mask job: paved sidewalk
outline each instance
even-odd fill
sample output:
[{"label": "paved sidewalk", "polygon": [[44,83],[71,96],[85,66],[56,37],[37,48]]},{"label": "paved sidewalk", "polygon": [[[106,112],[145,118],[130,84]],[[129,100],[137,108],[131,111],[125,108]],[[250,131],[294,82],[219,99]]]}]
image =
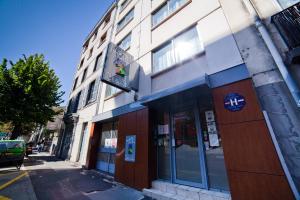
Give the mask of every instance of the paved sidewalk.
[{"label": "paved sidewalk", "polygon": [[70,200],[68,199],[85,200],[93,199],[102,200],[142,200],[148,199],[143,196],[142,192],[132,189],[110,181],[102,174],[93,170],[85,170],[76,164],[58,159],[45,153],[41,153],[30,156],[29,159],[24,164],[25,168],[28,172],[37,198],[39,200]]}]

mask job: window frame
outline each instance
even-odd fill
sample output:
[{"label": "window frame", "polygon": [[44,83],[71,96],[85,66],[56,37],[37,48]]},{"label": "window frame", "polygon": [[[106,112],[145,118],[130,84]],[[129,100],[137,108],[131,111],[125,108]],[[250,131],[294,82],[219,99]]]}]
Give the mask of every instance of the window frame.
[{"label": "window frame", "polygon": [[[129,32],[126,36],[121,39],[117,44],[117,46],[124,50],[124,51],[128,51],[126,50],[130,49],[132,41],[132,32]],[[124,49],[121,47],[120,46],[120,44],[128,37],[130,37],[130,43],[128,47]]]},{"label": "window frame", "polygon": [[[97,71],[98,70],[97,67],[99,60],[99,59],[103,59],[103,52],[100,52],[96,58],[95,63],[93,70],[93,72]],[[100,61],[101,63],[101,60]]]},{"label": "window frame", "polygon": [[[91,96],[93,95],[95,88],[96,90],[96,79],[92,81],[91,82],[89,85],[86,98],[85,103],[85,105],[87,105],[95,101],[96,99]],[[93,83],[93,87],[92,89],[92,85]]]},{"label": "window frame", "polygon": [[[188,61],[198,56],[204,52],[205,52],[205,50],[204,45],[199,32],[196,24],[193,25],[185,29],[176,35],[172,37],[171,38],[152,50],[151,53],[151,65],[152,75],[150,76],[154,76],[156,75],[165,72],[163,71],[167,71],[172,68]],[[176,57],[175,50],[175,46],[174,42],[175,40],[189,31],[190,31],[195,28],[197,36],[200,42],[201,48],[198,52],[192,55],[187,58],[178,61]],[[155,71],[154,68],[154,53],[157,52],[169,44],[171,44],[173,59],[174,59],[174,63],[158,71]]]},{"label": "window frame", "polygon": [[93,48],[95,47],[92,47],[89,52],[88,59],[92,57],[93,52]]},{"label": "window frame", "polygon": [[[116,31],[117,33],[121,31],[123,29],[134,19],[135,13],[135,7],[134,7],[126,13],[123,17],[123,18],[119,20],[116,27]],[[126,16],[127,18],[132,11],[133,13],[131,18],[126,21],[128,22],[125,22],[120,28],[120,24],[126,19]]]},{"label": "window frame", "polygon": [[72,92],[73,91],[77,88],[78,81],[78,77],[76,77],[74,83]]},{"label": "window frame", "polygon": [[88,66],[84,69],[81,81],[81,84],[84,82],[87,76]]},{"label": "window frame", "polygon": [[[124,91],[120,89],[111,85],[107,84],[106,87],[104,96],[104,100],[107,100],[116,96],[123,92]],[[112,88],[116,88],[116,91],[113,93],[110,92],[109,96],[108,94],[107,96],[107,91],[109,87]]]},{"label": "window frame", "polygon": [[[191,0],[186,0],[186,2],[184,3],[176,9],[174,11],[170,12],[170,8],[169,4],[170,0],[166,0],[153,11],[151,13],[151,30],[153,30],[165,22],[176,14],[186,6],[190,3],[193,1]],[[159,22],[158,23],[154,25],[153,22],[153,16],[162,9],[166,4],[167,8],[167,16]]]}]

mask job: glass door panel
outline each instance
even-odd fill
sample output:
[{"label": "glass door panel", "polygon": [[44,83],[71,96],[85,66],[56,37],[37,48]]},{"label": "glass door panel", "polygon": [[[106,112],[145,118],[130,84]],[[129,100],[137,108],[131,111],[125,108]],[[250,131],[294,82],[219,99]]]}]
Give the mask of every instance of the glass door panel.
[{"label": "glass door panel", "polygon": [[172,116],[173,124],[173,138],[172,145],[174,153],[175,171],[175,181],[181,181],[198,183],[202,184],[202,178],[200,162],[200,156],[198,144],[198,134],[197,130],[196,125],[195,115],[192,109],[186,111],[174,113]]}]

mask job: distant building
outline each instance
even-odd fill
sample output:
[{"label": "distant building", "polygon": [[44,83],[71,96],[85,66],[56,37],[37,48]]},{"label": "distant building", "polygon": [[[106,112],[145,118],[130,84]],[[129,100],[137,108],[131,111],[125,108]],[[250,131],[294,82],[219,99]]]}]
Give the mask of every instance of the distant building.
[{"label": "distant building", "polygon": [[[177,193],[193,195],[192,199],[292,199],[299,197],[300,181],[300,90],[300,44],[299,1],[291,0],[124,0],[113,3],[88,36],[83,45],[82,53],[75,73],[73,86],[64,120],[66,125],[61,156],[66,159],[80,163],[88,168],[94,168],[114,176],[116,180],[137,189],[152,188],[157,190],[144,190],[150,195],[155,196],[155,191],[160,190],[164,193]],[[180,184],[188,187],[176,187]],[[195,191],[191,187],[201,188]]]}]

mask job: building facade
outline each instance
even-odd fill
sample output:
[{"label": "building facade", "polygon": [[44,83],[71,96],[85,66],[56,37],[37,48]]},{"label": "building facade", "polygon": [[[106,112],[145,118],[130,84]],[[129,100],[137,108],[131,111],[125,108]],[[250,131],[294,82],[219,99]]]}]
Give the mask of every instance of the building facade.
[{"label": "building facade", "polygon": [[[74,86],[70,96],[68,113],[65,117],[66,129],[64,138],[66,146],[63,156],[83,164],[88,168],[94,168],[113,175],[117,181],[141,190],[153,197],[160,192],[197,199],[299,199],[300,178],[299,147],[300,126],[299,59],[299,35],[291,33],[287,30],[299,31],[299,5],[298,1],[270,0],[259,1],[239,0],[122,0],[114,3],[94,28],[84,43],[80,63],[74,79]],[[290,17],[289,25],[284,24],[285,17]]]}]

